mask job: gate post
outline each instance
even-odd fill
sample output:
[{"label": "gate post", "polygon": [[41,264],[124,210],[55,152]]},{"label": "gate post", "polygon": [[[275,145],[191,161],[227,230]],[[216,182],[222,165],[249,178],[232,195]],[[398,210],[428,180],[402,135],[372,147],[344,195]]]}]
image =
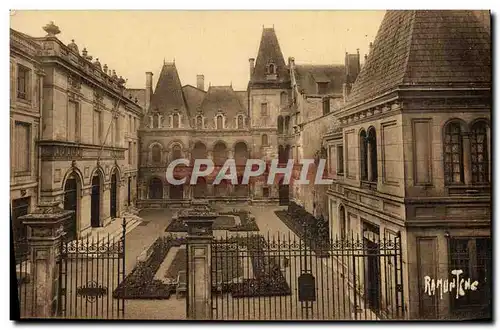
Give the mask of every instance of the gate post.
[{"label": "gate post", "polygon": [[40,203],[33,213],[21,217],[21,219],[27,227],[28,244],[30,252],[30,269],[32,285],[32,301],[26,303],[32,304],[29,309],[32,313],[28,317],[44,318],[57,317],[59,304],[59,265],[58,260],[60,252],[61,240],[64,233],[64,223],[69,220],[73,211],[64,210],[58,206],[59,202]]},{"label": "gate post", "polygon": [[212,318],[212,306],[211,269],[211,246],[213,239],[212,225],[218,214],[210,209],[208,203],[201,201],[194,201],[189,209],[179,212],[179,218],[185,222],[188,227],[187,242],[187,318],[194,320],[208,320]]}]

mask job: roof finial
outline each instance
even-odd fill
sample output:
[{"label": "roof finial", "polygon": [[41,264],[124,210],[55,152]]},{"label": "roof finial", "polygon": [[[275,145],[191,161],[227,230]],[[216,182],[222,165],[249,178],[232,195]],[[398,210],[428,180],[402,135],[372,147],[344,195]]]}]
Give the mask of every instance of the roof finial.
[{"label": "roof finial", "polygon": [[173,59],[173,63],[175,64],[175,56]]},{"label": "roof finial", "polygon": [[274,30],[274,23],[272,26]]},{"label": "roof finial", "polygon": [[163,63],[165,66],[165,59],[164,57]]},{"label": "roof finial", "polygon": [[230,82],[230,87],[232,87],[232,79]]}]

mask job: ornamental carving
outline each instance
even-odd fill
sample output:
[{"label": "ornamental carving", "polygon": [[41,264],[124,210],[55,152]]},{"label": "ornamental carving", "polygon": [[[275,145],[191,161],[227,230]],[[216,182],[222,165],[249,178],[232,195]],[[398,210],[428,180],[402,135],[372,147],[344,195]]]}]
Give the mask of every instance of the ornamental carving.
[{"label": "ornamental carving", "polygon": [[73,75],[69,75],[68,78],[68,87],[71,89],[80,90],[81,88],[81,81],[78,77]]}]

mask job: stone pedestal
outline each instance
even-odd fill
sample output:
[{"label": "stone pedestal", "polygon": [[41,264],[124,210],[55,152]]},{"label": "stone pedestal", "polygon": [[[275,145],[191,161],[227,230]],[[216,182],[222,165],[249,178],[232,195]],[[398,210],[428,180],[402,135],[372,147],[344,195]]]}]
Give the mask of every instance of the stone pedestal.
[{"label": "stone pedestal", "polygon": [[27,227],[27,235],[30,252],[31,270],[33,285],[32,293],[33,301],[29,302],[33,307],[30,317],[43,318],[50,318],[58,315],[58,308],[59,272],[57,261],[59,257],[61,240],[64,234],[64,223],[69,220],[73,212],[61,209],[56,202],[50,203],[40,204],[34,212],[20,218]]},{"label": "stone pedestal", "polygon": [[213,221],[217,218],[217,213],[213,212],[206,201],[201,200],[197,200],[192,203],[190,208],[181,211],[178,216],[182,220],[188,225],[187,244],[187,251],[188,265],[187,274],[188,282],[187,305],[187,318],[193,320],[208,320],[212,318],[211,279],[211,246],[213,238],[212,227]]}]

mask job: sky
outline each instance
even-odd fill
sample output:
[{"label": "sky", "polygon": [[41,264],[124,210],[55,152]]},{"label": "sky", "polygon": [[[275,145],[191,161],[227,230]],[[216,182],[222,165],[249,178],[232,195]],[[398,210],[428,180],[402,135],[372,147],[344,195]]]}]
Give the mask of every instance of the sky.
[{"label": "sky", "polygon": [[46,10],[30,11],[15,10],[11,15],[11,28],[35,37],[46,36],[42,27],[53,20],[62,32],[56,36],[67,45],[73,38],[81,50],[85,47],[89,54],[127,79],[126,88],[144,88],[147,70],[153,72],[153,87],[164,62],[175,61],[182,85],[190,84],[196,86],[196,74],[205,75],[205,90],[211,85],[232,85],[235,90],[245,90],[249,79],[249,58],[256,58],[263,26],[274,27],[286,62],[289,57],[294,57],[296,64],[343,64],[345,52],[355,53],[358,47],[362,58],[368,52],[369,44],[374,40],[385,11],[103,11],[50,11]]}]

